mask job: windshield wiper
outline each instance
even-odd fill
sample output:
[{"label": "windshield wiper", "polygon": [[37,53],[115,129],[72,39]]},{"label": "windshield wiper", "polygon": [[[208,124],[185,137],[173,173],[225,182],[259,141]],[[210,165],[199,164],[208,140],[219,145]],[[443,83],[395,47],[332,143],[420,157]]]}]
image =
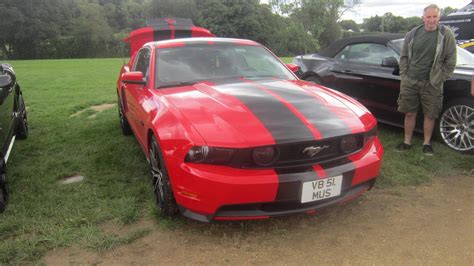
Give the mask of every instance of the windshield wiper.
[{"label": "windshield wiper", "polygon": [[200,81],[178,81],[180,82],[176,82],[168,83],[164,84],[157,87],[158,89],[162,88],[177,87],[184,86],[188,86],[196,84],[196,83]]}]

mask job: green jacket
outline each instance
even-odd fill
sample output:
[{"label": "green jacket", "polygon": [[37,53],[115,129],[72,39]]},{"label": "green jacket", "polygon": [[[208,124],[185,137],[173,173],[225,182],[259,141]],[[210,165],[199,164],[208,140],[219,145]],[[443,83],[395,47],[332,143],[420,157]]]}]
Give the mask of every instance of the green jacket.
[{"label": "green jacket", "polygon": [[[457,55],[455,38],[453,32],[445,26],[440,24],[438,27],[438,34],[436,50],[434,61],[430,73],[430,81],[431,85],[438,89],[442,90],[444,81],[448,79],[452,74],[456,65],[456,57]],[[408,67],[412,57],[413,43],[416,31],[425,25],[421,25],[412,29],[406,34],[400,57],[400,74],[403,79],[409,70]]]}]

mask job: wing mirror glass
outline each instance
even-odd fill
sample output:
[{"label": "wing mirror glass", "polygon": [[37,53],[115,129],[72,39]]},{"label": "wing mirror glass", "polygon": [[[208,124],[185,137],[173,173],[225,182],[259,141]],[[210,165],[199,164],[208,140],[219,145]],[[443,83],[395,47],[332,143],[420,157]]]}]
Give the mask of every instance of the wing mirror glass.
[{"label": "wing mirror glass", "polygon": [[146,84],[146,81],[144,80],[143,73],[139,71],[135,71],[133,72],[126,72],[122,74],[122,82],[127,84],[144,85]]},{"label": "wing mirror glass", "polygon": [[285,65],[291,70],[289,71],[296,72],[299,70],[299,66],[296,66],[298,65],[292,63],[289,63]]},{"label": "wing mirror glass", "polygon": [[392,56],[390,57],[383,58],[382,63],[382,67],[386,67],[397,68],[399,67],[399,64],[396,58]]}]

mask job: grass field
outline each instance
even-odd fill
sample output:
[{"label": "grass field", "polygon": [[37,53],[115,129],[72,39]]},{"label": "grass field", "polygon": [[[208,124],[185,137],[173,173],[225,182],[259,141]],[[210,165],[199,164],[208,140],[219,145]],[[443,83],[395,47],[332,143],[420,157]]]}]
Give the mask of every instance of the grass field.
[{"label": "grass field", "polygon": [[[10,203],[6,212],[0,215],[0,263],[24,263],[38,260],[47,251],[55,248],[75,245],[100,251],[129,243],[148,234],[148,230],[135,230],[124,236],[118,236],[104,232],[100,227],[105,221],[112,221],[120,225],[135,223],[140,217],[152,217],[158,225],[155,230],[174,230],[184,227],[194,227],[198,230],[225,230],[225,225],[215,225],[203,226],[182,218],[172,220],[160,217],[155,211],[152,190],[146,160],[134,138],[121,136],[116,107],[98,113],[88,107],[108,103],[116,104],[115,83],[122,59],[76,60],[13,61],[28,109],[30,132],[28,139],[16,142],[8,166],[11,195]],[[473,168],[474,157],[457,154],[437,143],[433,144],[437,154],[432,159],[421,155],[421,140],[418,136],[415,140],[416,149],[405,154],[394,153],[393,148],[402,138],[402,130],[380,126],[380,135],[386,150],[381,173],[377,183],[379,187],[411,185],[429,181],[432,177],[448,177]],[[62,179],[78,174],[84,176],[84,181],[67,185],[59,184]],[[81,110],[86,110],[77,116],[71,116]],[[248,222],[245,226],[252,226],[256,222]]]}]

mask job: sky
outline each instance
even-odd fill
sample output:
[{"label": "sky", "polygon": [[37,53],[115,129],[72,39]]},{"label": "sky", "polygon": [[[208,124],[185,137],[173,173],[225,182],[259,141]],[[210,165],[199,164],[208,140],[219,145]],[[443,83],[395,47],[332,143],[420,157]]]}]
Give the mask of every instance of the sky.
[{"label": "sky", "polygon": [[405,17],[418,16],[422,16],[424,7],[428,6],[430,4],[435,4],[442,8],[444,8],[448,6],[459,9],[469,4],[472,0],[408,0],[362,0],[362,4],[355,7],[350,11],[346,11],[343,15],[341,19],[352,19],[358,23],[362,23],[364,18],[368,18],[377,15],[381,16],[390,11],[393,15]]}]

